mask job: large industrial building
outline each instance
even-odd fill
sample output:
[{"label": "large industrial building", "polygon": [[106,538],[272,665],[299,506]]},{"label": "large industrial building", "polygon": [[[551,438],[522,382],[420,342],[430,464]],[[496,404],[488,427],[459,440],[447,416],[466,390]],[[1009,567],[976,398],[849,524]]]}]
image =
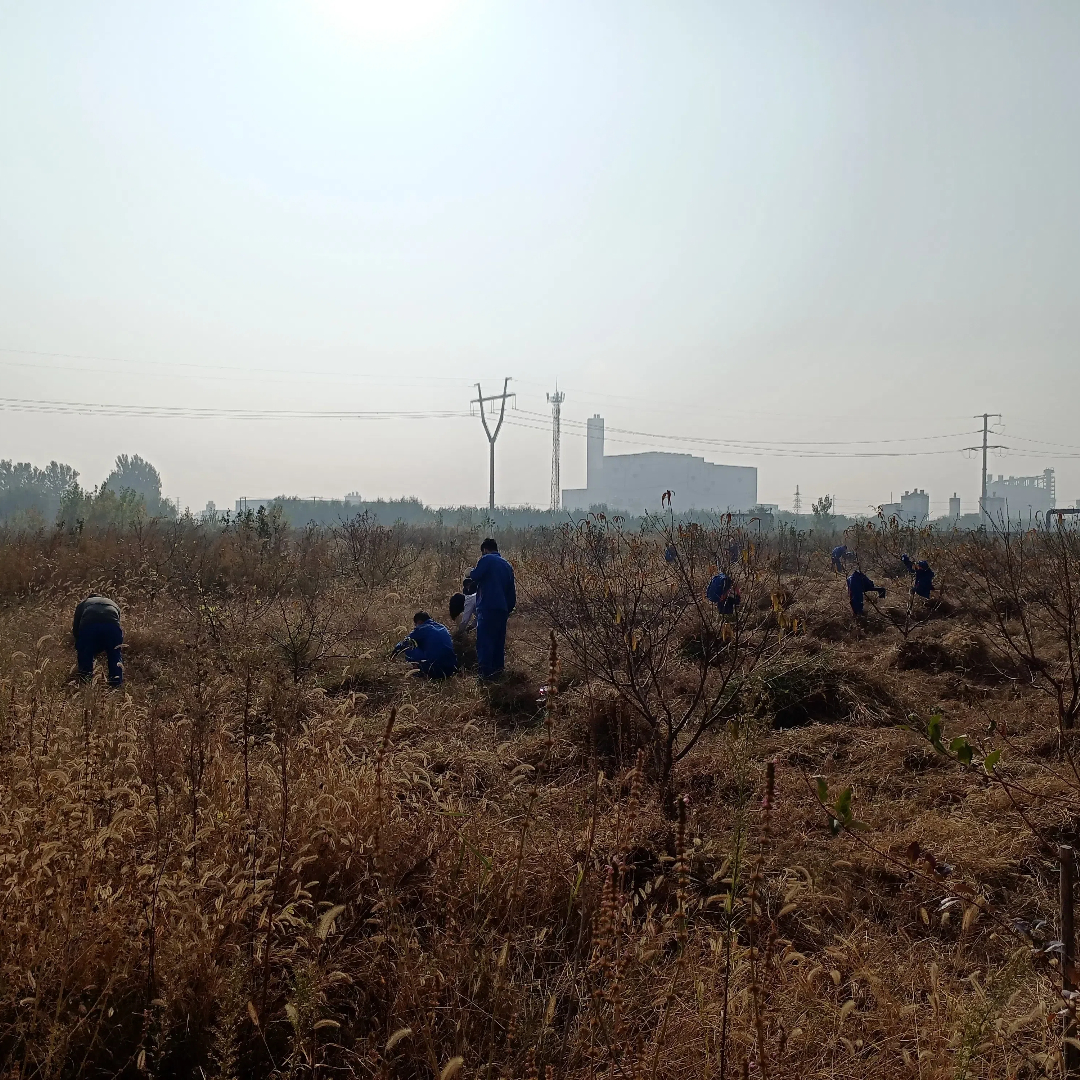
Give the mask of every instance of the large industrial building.
[{"label": "large industrial building", "polygon": [[752,467],[718,465],[688,454],[657,452],[605,456],[605,433],[603,417],[596,415],[587,421],[587,487],[582,489],[563,489],[562,496],[564,510],[585,511],[597,506],[634,514],[661,510],[661,497],[669,490],[672,494],[672,507],[677,511],[700,510],[726,512],[746,511],[757,505],[757,469]]},{"label": "large industrial building", "polygon": [[1011,476],[1007,478],[1000,474],[995,481],[992,476],[987,478],[987,496],[982,502],[982,512],[995,520],[1005,520],[1027,522],[1035,520],[1037,516],[1045,517],[1046,512],[1056,506],[1056,486],[1054,469],[1046,469],[1041,475],[1025,477]]},{"label": "large industrial building", "polygon": [[908,492],[904,492],[899,502],[883,504],[880,509],[886,520],[894,517],[903,524],[916,525],[925,524],[929,519],[929,497],[924,489],[915,489]]}]

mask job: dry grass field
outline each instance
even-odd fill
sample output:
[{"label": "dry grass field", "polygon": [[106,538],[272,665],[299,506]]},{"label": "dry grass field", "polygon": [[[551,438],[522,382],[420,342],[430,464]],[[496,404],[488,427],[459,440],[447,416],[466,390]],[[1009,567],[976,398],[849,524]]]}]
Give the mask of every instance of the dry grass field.
[{"label": "dry grass field", "polygon": [[[146,525],[122,532],[10,534],[0,538],[0,1073],[5,1077],[625,1077],[1013,1078],[1063,1075],[1057,846],[1077,840],[1080,783],[1072,760],[1076,686],[1073,580],[1080,558],[1070,536],[946,537],[863,529],[848,538],[867,572],[890,591],[857,625],[824,548],[801,536],[741,534],[729,524],[624,536],[615,522],[499,538],[517,571],[520,607],[509,623],[509,673],[485,687],[469,671],[441,685],[420,681],[387,655],[418,607],[441,617],[481,538],[463,530],[382,529],[362,520],[334,530],[291,532],[263,522],[229,526]],[[126,683],[122,691],[72,682],[71,610],[91,589],[114,597],[124,612]],[[735,619],[721,620],[701,596],[718,556],[731,561],[744,598]],[[932,558],[941,600],[909,604],[899,547]]]}]

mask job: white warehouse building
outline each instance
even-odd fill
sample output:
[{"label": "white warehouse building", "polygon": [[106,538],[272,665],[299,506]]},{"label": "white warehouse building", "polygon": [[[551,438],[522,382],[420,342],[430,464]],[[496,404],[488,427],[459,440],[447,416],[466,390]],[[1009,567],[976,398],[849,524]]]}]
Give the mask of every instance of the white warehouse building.
[{"label": "white warehouse building", "polygon": [[1041,475],[1024,477],[999,475],[996,480],[990,475],[987,481],[987,495],[981,506],[982,512],[995,521],[1007,519],[1013,522],[1032,522],[1040,516],[1044,518],[1047,512],[1056,507],[1056,486],[1054,469],[1048,468]]},{"label": "white warehouse building", "polygon": [[672,507],[677,511],[700,510],[724,512],[748,511],[757,504],[757,468],[751,467],[718,465],[689,454],[650,452],[605,456],[604,418],[596,415],[587,421],[587,487],[582,489],[564,489],[562,493],[563,508],[572,511],[587,511],[594,506],[603,505],[613,510],[636,514],[660,511],[663,492],[672,491]]}]

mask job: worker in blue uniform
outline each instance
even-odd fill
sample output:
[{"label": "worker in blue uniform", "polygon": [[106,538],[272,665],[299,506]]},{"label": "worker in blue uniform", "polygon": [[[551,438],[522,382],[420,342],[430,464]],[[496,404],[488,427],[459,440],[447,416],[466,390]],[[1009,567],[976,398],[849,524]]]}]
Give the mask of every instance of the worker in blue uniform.
[{"label": "worker in blue uniform", "polygon": [[112,686],[119,687],[123,681],[123,670],[121,648],[123,637],[120,621],[120,611],[116,603],[107,597],[94,594],[80,602],[75,609],[72,631],[77,650],[79,679],[89,682],[92,676],[95,657],[104,651],[108,660],[109,681]]},{"label": "worker in blue uniform", "polygon": [[831,560],[834,571],[838,573],[844,573],[844,561],[851,553],[846,545],[841,544],[832,549]]},{"label": "worker in blue uniform", "polygon": [[433,620],[427,612],[419,611],[413,617],[414,627],[412,633],[394,646],[394,656],[403,653],[406,660],[416,664],[420,674],[435,679],[445,679],[457,671],[457,660],[450,632],[444,625]]},{"label": "worker in blue uniform", "polygon": [[727,574],[720,570],[711,580],[706,590],[706,596],[708,600],[716,605],[718,612],[722,615],[733,615],[737,606],[741,601],[741,596],[737,587]]},{"label": "worker in blue uniform", "polygon": [[914,561],[905,553],[901,555],[901,560],[908,572],[914,575],[913,585],[911,590],[913,594],[929,600],[935,574],[925,559]]},{"label": "worker in blue uniform", "polygon": [[478,587],[476,642],[479,674],[482,679],[488,679],[502,671],[505,665],[505,643],[507,618],[517,605],[513,567],[499,554],[497,542],[491,538],[486,538],[481,545],[481,558],[468,575]]},{"label": "worker in blue uniform", "polygon": [[880,598],[886,598],[886,589],[875,586],[872,580],[860,570],[855,570],[847,579],[847,586],[849,599],[853,613],[857,616],[864,614],[864,593],[869,592],[877,592]]}]

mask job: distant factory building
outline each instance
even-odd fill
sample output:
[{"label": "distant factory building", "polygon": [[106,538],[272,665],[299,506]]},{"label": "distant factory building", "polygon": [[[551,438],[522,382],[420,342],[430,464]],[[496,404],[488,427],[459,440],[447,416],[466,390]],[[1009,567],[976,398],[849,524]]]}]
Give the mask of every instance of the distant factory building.
[{"label": "distant factory building", "polygon": [[235,512],[238,514],[250,510],[257,513],[259,509],[267,509],[274,505],[278,500],[274,498],[252,498],[244,497],[235,500]]},{"label": "distant factory building", "polygon": [[1024,477],[1011,476],[1007,478],[999,475],[995,481],[991,476],[987,481],[987,495],[982,506],[983,512],[994,520],[1005,520],[1027,522],[1034,520],[1037,514],[1043,516],[1056,506],[1056,485],[1054,469],[1045,469],[1041,475]]},{"label": "distant factory building", "polygon": [[949,501],[949,519],[958,519],[961,515],[961,500],[955,492]]},{"label": "distant factory building", "polygon": [[902,495],[900,501],[883,504],[881,510],[886,520],[894,517],[903,524],[916,525],[923,525],[929,518],[929,497],[925,490],[915,489]]},{"label": "distant factory building", "polygon": [[603,417],[596,415],[587,421],[587,487],[583,489],[563,489],[563,508],[573,511],[586,511],[601,504],[613,510],[636,514],[660,510],[663,492],[672,491],[672,506],[676,511],[701,510],[725,512],[746,511],[757,504],[757,470],[753,467],[717,465],[694,455],[663,452],[605,455],[605,433]]}]

